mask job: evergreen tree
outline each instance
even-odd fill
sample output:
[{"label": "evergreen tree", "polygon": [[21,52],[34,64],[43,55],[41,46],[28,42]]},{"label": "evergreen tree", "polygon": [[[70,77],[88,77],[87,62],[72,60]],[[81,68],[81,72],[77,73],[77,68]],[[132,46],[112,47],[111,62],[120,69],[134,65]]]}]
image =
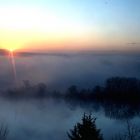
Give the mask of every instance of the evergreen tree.
[{"label": "evergreen tree", "polygon": [[101,140],[103,139],[101,134],[100,133],[100,129],[97,129],[96,127],[96,123],[95,125],[96,118],[92,118],[91,114],[89,115],[84,114],[82,118],[82,123],[77,123],[74,127],[74,129],[70,130],[70,132],[68,134],[69,139],[72,140]]}]

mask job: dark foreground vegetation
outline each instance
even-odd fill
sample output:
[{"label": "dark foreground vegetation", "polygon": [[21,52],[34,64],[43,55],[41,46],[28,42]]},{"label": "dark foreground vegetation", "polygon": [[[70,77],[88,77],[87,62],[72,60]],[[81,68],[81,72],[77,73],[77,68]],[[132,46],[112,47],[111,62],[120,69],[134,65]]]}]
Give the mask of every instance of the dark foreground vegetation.
[{"label": "dark foreground vegetation", "polygon": [[[82,118],[81,122],[79,122],[75,125],[73,129],[72,128],[68,134],[69,139],[72,140],[103,140],[103,137],[101,133],[101,130],[97,128],[96,123],[96,118],[92,117],[91,113],[90,115],[88,115],[84,114]],[[127,120],[126,121],[126,128],[124,132],[122,133],[117,134],[110,139],[112,140],[139,140],[140,138],[140,128],[131,123],[131,121]]]},{"label": "dark foreground vegetation", "polygon": [[84,114],[82,118],[82,120],[79,124],[79,121],[74,127],[74,129],[70,130],[70,132],[68,134],[69,139],[72,140],[103,140],[102,135],[100,133],[100,129],[97,129],[96,127],[96,123],[95,125],[96,118],[92,117],[91,114],[89,115]]},{"label": "dark foreground vegetation", "polygon": [[[67,136],[69,140],[104,140],[103,136],[100,129],[97,128],[96,123],[96,118],[94,117],[90,114],[88,115],[84,113],[84,114],[80,122],[77,122],[73,128],[74,129],[70,129],[68,133],[67,131]],[[140,128],[134,125],[128,120],[126,122],[126,130],[122,133],[117,134],[110,139],[111,140],[139,140],[140,138]],[[1,125],[0,130],[0,140],[10,140],[9,136],[8,138],[9,130],[9,129],[3,125]]]}]

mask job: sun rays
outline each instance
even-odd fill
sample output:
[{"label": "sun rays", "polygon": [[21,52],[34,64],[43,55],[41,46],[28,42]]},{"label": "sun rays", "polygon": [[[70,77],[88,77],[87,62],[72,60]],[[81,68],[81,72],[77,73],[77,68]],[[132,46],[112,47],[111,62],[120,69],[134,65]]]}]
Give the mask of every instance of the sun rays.
[{"label": "sun rays", "polygon": [[12,49],[9,49],[9,57],[12,68],[12,71],[14,79],[15,86],[17,86],[18,82],[17,81],[17,76],[16,67],[14,55],[14,49],[10,48]]}]

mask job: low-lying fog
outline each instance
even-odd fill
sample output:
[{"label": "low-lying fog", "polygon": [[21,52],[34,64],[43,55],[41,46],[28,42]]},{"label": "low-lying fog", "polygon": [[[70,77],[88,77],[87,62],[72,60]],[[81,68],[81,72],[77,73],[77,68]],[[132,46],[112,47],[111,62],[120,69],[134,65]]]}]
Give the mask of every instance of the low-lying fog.
[{"label": "low-lying fog", "polygon": [[[92,87],[96,85],[97,84],[102,84],[104,81],[106,79],[113,76],[118,76],[135,77],[140,78],[140,54],[118,53],[67,53],[61,54],[58,53],[54,54],[35,54],[23,55],[15,57],[15,68],[16,66],[17,80],[21,85],[23,80],[28,80],[33,84],[40,83],[38,82],[43,82],[47,84],[49,88],[62,90],[60,89],[65,89],[70,86],[70,85],[75,84],[80,87]],[[14,82],[14,78],[11,64],[8,57],[6,56],[0,56],[0,89],[6,88],[12,86]]]},{"label": "low-lying fog", "polygon": [[[124,120],[118,119],[112,119],[104,113],[103,109],[101,108],[98,110],[92,109],[95,107],[90,106],[86,107],[78,106],[77,107],[66,103],[62,101],[46,100],[31,100],[31,99],[27,101],[23,100],[14,101],[6,100],[2,100],[1,98],[0,103],[0,122],[1,126],[3,126],[7,127],[9,131],[8,138],[10,140],[47,140],[68,140],[67,133],[70,129],[72,129],[75,124],[80,121],[82,116],[84,112],[89,113],[93,112],[92,113],[97,119],[96,123],[98,128],[100,128],[103,135],[105,139],[109,140],[110,139],[114,136],[122,132],[126,129],[126,123]],[[136,116],[130,121],[133,121],[136,125],[140,126],[140,119]]]},{"label": "low-lying fog", "polygon": [[[140,78],[140,54],[114,53],[83,53],[74,53],[72,54],[69,53],[65,54],[61,54],[31,55],[15,56],[15,63],[18,86],[22,85],[22,80],[29,80],[32,84],[36,84],[42,82],[47,85],[48,89],[55,90],[66,90],[69,86],[74,84],[78,86],[79,88],[86,87],[86,88],[95,86],[97,84],[103,84],[104,80],[110,77],[115,76],[135,77]],[[95,117],[97,117],[97,127],[100,128],[103,134],[104,138],[108,139],[125,129],[125,121],[109,117],[110,112],[104,111],[103,107],[95,109],[97,107],[89,106],[87,107],[71,105],[63,101],[57,100],[47,99],[21,100],[11,100],[0,98],[0,124],[8,127],[9,131],[8,139],[13,140],[67,140],[67,132],[73,128],[74,124],[80,120],[84,112],[92,112]],[[12,66],[7,56],[0,55],[0,90],[8,89],[14,85],[15,81],[12,69]],[[134,116],[132,119],[136,124],[140,124],[140,120],[138,116]]]}]

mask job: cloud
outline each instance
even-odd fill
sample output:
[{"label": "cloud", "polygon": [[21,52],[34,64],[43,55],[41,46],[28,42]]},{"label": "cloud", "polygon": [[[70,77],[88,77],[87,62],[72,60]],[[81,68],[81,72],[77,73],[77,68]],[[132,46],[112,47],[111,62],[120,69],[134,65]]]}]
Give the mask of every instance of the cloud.
[{"label": "cloud", "polygon": [[129,42],[126,44],[131,45],[139,45],[140,43],[140,42]]}]

